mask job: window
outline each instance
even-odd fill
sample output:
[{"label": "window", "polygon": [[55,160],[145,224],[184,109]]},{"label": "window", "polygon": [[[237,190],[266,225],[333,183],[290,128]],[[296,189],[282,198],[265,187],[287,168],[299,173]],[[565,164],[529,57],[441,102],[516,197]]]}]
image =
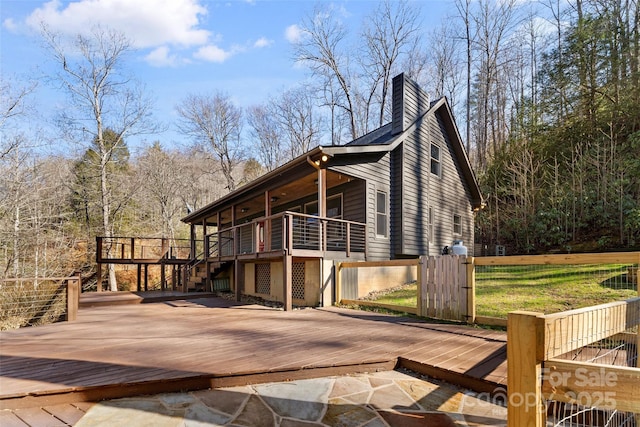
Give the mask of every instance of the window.
[{"label": "window", "polygon": [[328,198],[327,199],[326,216],[329,218],[338,219],[342,219],[342,194],[339,194]]},{"label": "window", "polygon": [[431,161],[430,165],[431,169],[431,173],[439,177],[441,176],[440,150],[439,146],[436,145],[432,143],[431,146]]},{"label": "window", "polygon": [[435,241],[434,236],[434,221],[433,208],[429,206],[428,211],[428,241],[432,243]]},{"label": "window", "polygon": [[376,235],[379,237],[388,237],[388,219],[387,198],[387,194],[381,191],[377,191],[376,210]]},{"label": "window", "polygon": [[453,231],[454,235],[461,235],[462,233],[462,227],[461,216],[459,215],[454,215],[453,218]]}]

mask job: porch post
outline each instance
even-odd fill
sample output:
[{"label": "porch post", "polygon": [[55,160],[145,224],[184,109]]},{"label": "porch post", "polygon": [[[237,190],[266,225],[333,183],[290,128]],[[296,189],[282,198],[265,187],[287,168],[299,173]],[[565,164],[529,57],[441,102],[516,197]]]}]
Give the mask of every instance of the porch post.
[{"label": "porch post", "polygon": [[285,255],[283,258],[283,277],[284,299],[283,297],[284,309],[286,311],[292,311],[292,255]]},{"label": "porch post", "polygon": [[[319,218],[326,218],[326,169],[320,168],[318,170],[318,214]],[[318,249],[323,251],[326,249],[325,234],[325,223],[324,219],[320,219],[318,223],[318,235],[319,247]]]},{"label": "porch post", "polygon": [[195,226],[192,222],[190,225],[190,259],[195,259],[196,255],[196,245],[195,240],[196,242],[196,235]]},{"label": "porch post", "polygon": [[234,284],[236,301],[239,302],[241,301],[240,278],[240,273],[241,267],[240,263],[238,259],[235,259],[234,264]]},{"label": "porch post", "polygon": [[166,289],[166,273],[165,268],[166,266],[164,262],[162,262],[160,263],[161,273],[161,291],[165,291]]},{"label": "porch post", "polygon": [[321,217],[326,217],[326,169],[319,168],[318,171],[318,215]]},{"label": "porch post", "polygon": [[202,225],[203,233],[203,255],[204,259],[206,259],[208,254],[208,247],[205,247],[205,239],[207,235],[207,219],[205,218],[204,217]]},{"label": "porch post", "polygon": [[271,212],[272,206],[270,192],[268,189],[265,193],[265,219],[263,229],[263,235],[264,251],[267,252],[271,250],[271,220],[267,218],[271,217]]},{"label": "porch post", "polygon": [[96,237],[96,249],[97,271],[96,273],[97,277],[97,285],[96,292],[102,292],[102,258],[103,242],[102,237]]}]

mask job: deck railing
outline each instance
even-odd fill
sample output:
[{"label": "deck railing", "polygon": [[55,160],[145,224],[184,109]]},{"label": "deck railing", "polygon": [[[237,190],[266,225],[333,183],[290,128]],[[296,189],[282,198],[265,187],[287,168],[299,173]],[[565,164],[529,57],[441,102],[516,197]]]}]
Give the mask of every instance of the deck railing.
[{"label": "deck railing", "polygon": [[535,426],[592,425],[589,421],[608,426],[636,425],[640,417],[640,401],[638,397],[640,381],[638,350],[640,339],[638,328],[640,321],[640,297],[623,301],[546,315],[534,312],[513,312],[509,314],[507,331],[508,427]]},{"label": "deck railing", "polygon": [[0,330],[52,323],[62,320],[72,321],[76,319],[82,278],[78,277],[26,278],[20,278],[0,279]]},{"label": "deck railing", "polygon": [[99,236],[96,238],[97,248],[96,253],[98,262],[105,262],[109,260],[159,260],[164,259],[187,260],[191,258],[191,241],[188,239],[179,239],[136,237],[105,237]]},{"label": "deck railing", "polygon": [[286,251],[290,253],[295,250],[302,251],[335,251],[346,252],[348,257],[352,252],[365,253],[366,249],[366,224],[338,219],[326,218],[287,211],[264,218],[259,218],[247,223],[223,229],[207,235],[205,239],[206,254],[208,258],[225,257],[275,251]]}]

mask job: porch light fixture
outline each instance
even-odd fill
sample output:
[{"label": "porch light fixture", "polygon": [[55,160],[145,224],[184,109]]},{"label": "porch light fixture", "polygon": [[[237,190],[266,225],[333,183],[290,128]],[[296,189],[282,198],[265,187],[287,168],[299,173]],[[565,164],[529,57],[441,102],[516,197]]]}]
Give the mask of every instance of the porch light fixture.
[{"label": "porch light fixture", "polygon": [[278,200],[278,197],[274,196],[270,198],[270,200],[273,204],[274,203]]},{"label": "porch light fixture", "polygon": [[249,208],[244,207],[242,208],[241,209],[241,213],[245,213],[249,211]]},{"label": "porch light fixture", "polygon": [[321,158],[322,163],[323,162],[327,162],[329,158],[326,154],[323,154]]}]

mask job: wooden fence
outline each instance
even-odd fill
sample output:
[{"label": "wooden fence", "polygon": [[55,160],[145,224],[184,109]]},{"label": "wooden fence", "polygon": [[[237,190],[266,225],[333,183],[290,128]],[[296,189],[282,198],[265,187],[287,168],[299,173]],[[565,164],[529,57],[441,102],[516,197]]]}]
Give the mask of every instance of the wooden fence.
[{"label": "wooden fence", "polygon": [[[544,402],[548,400],[612,411],[640,414],[640,370],[638,366],[638,349],[640,345],[640,332],[636,329],[640,323],[640,296],[629,300],[546,315],[540,313],[521,311],[509,313],[507,335],[508,427],[530,426],[539,427],[547,425],[547,409]],[[635,366],[615,366],[608,364],[581,362],[560,357],[610,337],[629,342],[631,336],[632,343],[626,347],[626,352],[636,353],[623,358],[626,362],[631,361]]]},{"label": "wooden fence", "polygon": [[[454,255],[423,257],[418,259],[371,262],[348,262],[336,263],[336,300],[345,304],[378,307],[428,317],[506,327],[508,319],[476,315],[476,293],[478,289],[478,282],[476,278],[477,266],[549,266],[599,264],[628,264],[627,279],[638,286],[638,266],[640,262],[640,252],[627,252],[625,253],[567,254],[488,257],[459,257]],[[417,306],[413,307],[393,305],[361,300],[352,290],[358,286],[358,269],[381,268],[416,266],[418,275]]]},{"label": "wooden fence", "polygon": [[[414,314],[425,317],[459,321],[468,321],[473,318],[474,308],[473,287],[466,285],[473,282],[473,270],[468,267],[469,257],[452,255],[435,257],[420,257],[419,259],[372,262],[344,262],[336,264],[336,286],[337,300],[344,304],[351,304],[365,306],[374,306]],[[393,267],[410,267],[414,265],[417,269],[417,308],[385,304],[359,300],[342,298],[346,280],[354,276],[357,284],[357,275],[350,275],[348,271],[353,269]]]}]

